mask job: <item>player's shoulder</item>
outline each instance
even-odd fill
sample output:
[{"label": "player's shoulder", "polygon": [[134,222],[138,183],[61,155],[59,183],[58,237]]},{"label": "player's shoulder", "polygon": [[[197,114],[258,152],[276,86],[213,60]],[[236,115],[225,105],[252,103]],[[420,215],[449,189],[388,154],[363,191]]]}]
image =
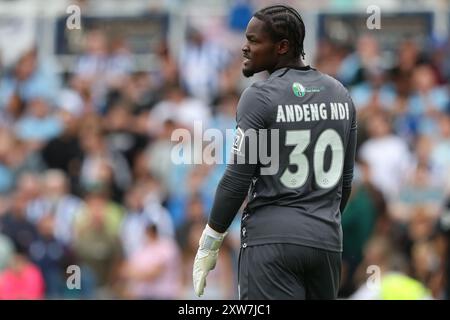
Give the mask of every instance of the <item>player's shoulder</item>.
[{"label": "player's shoulder", "polygon": [[329,82],[328,83],[328,87],[329,87],[333,88],[338,95],[342,95],[347,101],[349,101],[353,108],[354,108],[353,101],[351,97],[349,89],[342,84],[339,80],[327,74],[323,73],[321,73],[323,81]]},{"label": "player's shoulder", "polygon": [[270,89],[268,86],[267,80],[260,80],[254,82],[243,91],[241,95],[241,99],[243,98],[247,100],[255,100],[260,102],[264,104],[270,104]]},{"label": "player's shoulder", "polygon": [[348,95],[349,95],[349,90],[337,79],[333,77],[328,74],[317,71],[318,72],[322,75],[322,81],[327,82],[330,86],[334,86],[336,89],[341,91]]},{"label": "player's shoulder", "polygon": [[269,88],[270,83],[270,79],[262,79],[264,80],[259,80],[252,83],[246,90],[248,90],[252,92],[267,92]]}]

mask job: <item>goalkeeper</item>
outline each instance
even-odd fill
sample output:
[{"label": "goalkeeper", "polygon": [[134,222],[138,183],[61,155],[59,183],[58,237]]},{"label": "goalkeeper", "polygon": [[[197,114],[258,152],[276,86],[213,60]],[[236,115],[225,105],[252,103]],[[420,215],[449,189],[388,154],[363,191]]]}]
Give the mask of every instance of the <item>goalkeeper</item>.
[{"label": "goalkeeper", "polygon": [[[207,275],[215,266],[219,250],[227,230],[247,195],[248,201],[242,216],[238,284],[240,299],[333,299],[337,297],[341,268],[342,237],[341,216],[350,194],[353,172],[356,137],[356,118],[354,105],[346,89],[336,80],[302,63],[305,28],[302,18],[296,10],[290,7],[278,5],[268,7],[256,12],[246,28],[246,43],[242,47],[244,76],[249,77],[258,72],[267,71],[270,75],[268,79],[254,84],[245,90],[240,99],[237,110],[237,131],[232,151],[234,161],[228,165],[217,189],[210,217],[201,237],[193,268],[193,281],[195,293],[201,297],[207,285]],[[269,151],[271,162],[266,161],[259,155],[264,148]]]}]

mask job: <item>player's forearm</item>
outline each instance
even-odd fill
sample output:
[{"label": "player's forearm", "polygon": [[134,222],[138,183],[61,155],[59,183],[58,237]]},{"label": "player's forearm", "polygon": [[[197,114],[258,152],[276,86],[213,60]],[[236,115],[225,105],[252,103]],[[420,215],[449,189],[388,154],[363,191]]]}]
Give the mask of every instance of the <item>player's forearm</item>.
[{"label": "player's forearm", "polygon": [[255,165],[241,164],[234,164],[228,166],[227,170],[222,178],[216,191],[214,202],[208,223],[210,227],[219,232],[225,232],[229,227],[246,197],[256,167]]},{"label": "player's forearm", "polygon": [[220,187],[220,184],[217,189],[213,206],[208,222],[209,226],[213,229],[217,231],[222,233],[226,231],[231,224],[239,209],[245,199],[246,193],[237,197],[229,191]]}]

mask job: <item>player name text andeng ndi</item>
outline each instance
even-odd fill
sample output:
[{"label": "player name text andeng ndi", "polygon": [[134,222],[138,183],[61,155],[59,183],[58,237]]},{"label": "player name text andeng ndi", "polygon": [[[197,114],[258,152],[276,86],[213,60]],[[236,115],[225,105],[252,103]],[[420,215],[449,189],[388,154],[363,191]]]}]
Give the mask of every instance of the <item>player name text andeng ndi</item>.
[{"label": "player name text andeng ndi", "polygon": [[296,122],[303,121],[307,122],[325,120],[349,120],[349,108],[348,103],[334,103],[332,102],[327,105],[326,103],[318,103],[286,105],[278,105],[276,122]]}]

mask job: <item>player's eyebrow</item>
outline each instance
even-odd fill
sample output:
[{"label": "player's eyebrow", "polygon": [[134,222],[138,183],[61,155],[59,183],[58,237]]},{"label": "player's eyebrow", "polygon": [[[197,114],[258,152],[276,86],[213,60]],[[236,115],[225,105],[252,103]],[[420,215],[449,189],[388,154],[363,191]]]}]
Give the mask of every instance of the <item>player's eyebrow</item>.
[{"label": "player's eyebrow", "polygon": [[252,40],[256,39],[256,36],[254,34],[250,33],[246,33],[245,35],[248,40]]}]

